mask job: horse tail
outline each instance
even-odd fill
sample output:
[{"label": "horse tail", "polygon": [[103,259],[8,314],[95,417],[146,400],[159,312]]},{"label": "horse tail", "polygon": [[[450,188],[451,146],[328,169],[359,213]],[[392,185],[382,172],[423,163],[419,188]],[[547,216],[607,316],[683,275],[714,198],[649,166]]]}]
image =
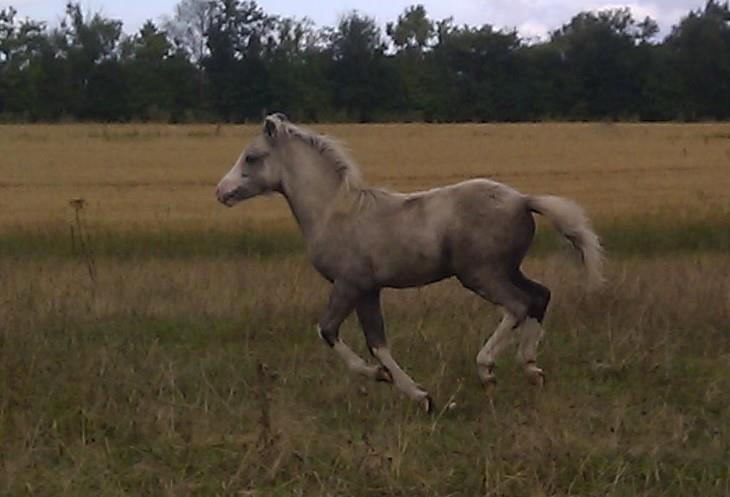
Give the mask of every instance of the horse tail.
[{"label": "horse tail", "polygon": [[582,263],[586,270],[589,286],[594,287],[599,286],[604,280],[602,275],[603,259],[603,251],[599,239],[583,209],[574,202],[557,196],[527,196],[527,206],[531,211],[545,216],[558,231],[568,240],[579,255]]}]

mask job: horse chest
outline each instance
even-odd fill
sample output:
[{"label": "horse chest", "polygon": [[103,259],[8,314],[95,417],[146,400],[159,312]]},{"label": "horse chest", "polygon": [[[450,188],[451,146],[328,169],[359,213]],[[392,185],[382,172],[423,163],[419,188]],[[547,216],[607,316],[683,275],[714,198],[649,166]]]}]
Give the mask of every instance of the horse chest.
[{"label": "horse chest", "polygon": [[309,247],[309,259],[312,265],[322,276],[331,281],[341,278],[351,279],[356,278],[360,279],[366,276],[368,272],[367,267],[368,266],[366,258],[356,254],[351,250],[346,247],[341,245],[337,246],[332,244],[322,244]]}]

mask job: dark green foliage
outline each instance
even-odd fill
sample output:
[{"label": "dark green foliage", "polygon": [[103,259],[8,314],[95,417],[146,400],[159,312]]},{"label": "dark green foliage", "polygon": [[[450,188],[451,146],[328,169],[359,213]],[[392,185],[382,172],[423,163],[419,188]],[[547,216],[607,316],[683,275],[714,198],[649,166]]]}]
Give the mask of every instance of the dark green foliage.
[{"label": "dark green foliage", "polygon": [[563,59],[560,65],[567,78],[565,87],[566,93],[564,100],[571,117],[582,119],[619,118],[621,113],[636,113],[641,96],[639,76],[637,39],[642,35],[635,31],[636,26],[628,9],[605,11],[598,14],[582,13],[573,18],[571,22],[552,34],[551,44],[561,53]]},{"label": "dark green foliage", "polygon": [[340,20],[339,24],[331,38],[331,51],[330,78],[332,82],[334,105],[343,112],[346,119],[364,122],[373,120],[375,111],[387,106],[393,94],[394,84],[390,66],[386,64],[385,45],[378,27],[374,19],[354,12]]},{"label": "dark green foliage", "polygon": [[730,7],[727,2],[708,0],[704,8],[684,16],[664,41],[657,41],[658,26],[653,19],[635,20],[628,8],[579,13],[541,42],[526,43],[516,31],[495,30],[492,26],[456,26],[451,19],[431,20],[422,4],[409,7],[382,31],[374,19],[355,11],[344,15],[335,28],[316,28],[311,21],[269,16],[254,0],[181,0],[172,16],[159,27],[149,20],[135,35],[123,35],[121,22],[96,14],[84,14],[79,3],[68,3],[60,27],[50,29],[43,23],[19,19],[14,8],[0,9],[0,119],[47,122],[66,118],[108,121],[150,120],[176,122],[195,120],[257,121],[268,112],[281,109],[296,120],[401,121],[670,120],[720,120],[730,118]]},{"label": "dark green foliage", "polygon": [[730,9],[727,2],[721,4],[714,0],[708,0],[704,11],[693,12],[675,27],[665,44],[676,67],[676,77],[680,92],[683,96],[682,108],[685,118],[695,120],[711,118],[726,119],[730,116],[730,44]]}]

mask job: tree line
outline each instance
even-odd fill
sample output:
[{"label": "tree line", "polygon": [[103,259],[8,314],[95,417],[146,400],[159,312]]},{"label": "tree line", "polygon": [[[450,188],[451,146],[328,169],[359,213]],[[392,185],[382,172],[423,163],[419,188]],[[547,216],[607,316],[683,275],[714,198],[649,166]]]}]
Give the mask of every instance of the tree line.
[{"label": "tree line", "polygon": [[14,8],[0,9],[0,121],[99,121],[234,122],[257,121],[266,113],[278,109],[301,121],[424,121],[428,122],[582,120],[698,121],[730,119],[730,8],[727,1],[709,0],[703,8],[687,13],[663,40],[658,40],[658,24],[651,18],[636,20],[628,8],[582,12],[538,42],[522,39],[517,31],[455,24],[453,19],[432,20],[422,5],[411,6],[382,29],[373,18],[355,11],[341,17],[336,26],[319,28],[312,21],[271,16],[253,1],[233,0],[181,0],[174,13],[157,24],[148,20],[137,33],[125,35],[121,21],[83,12],[79,3],[69,2],[59,25],[50,29],[46,23],[19,18]]}]

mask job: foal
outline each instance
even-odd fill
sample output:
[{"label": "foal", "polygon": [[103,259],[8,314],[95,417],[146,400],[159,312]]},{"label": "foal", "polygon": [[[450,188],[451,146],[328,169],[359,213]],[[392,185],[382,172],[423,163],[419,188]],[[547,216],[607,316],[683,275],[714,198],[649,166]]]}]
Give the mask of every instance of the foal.
[{"label": "foal", "polygon": [[[390,382],[407,396],[421,403],[426,410],[433,409],[430,395],[399,367],[388,349],[379,295],[383,287],[401,288],[421,286],[454,276],[468,289],[502,308],[503,320],[476,357],[478,375],[487,389],[495,384],[494,361],[515,333],[520,335],[518,358],[532,383],[543,384],[544,372],[536,365],[537,347],[544,332],[542,324],[550,298],[550,290],[523,275],[519,267],[533,240],[535,228],[533,213],[544,215],[576,248],[592,283],[601,281],[601,246],[581,208],[569,200],[556,197],[524,195],[505,185],[481,178],[419,193],[401,194],[363,186],[357,167],[335,141],[293,125],[280,113],[266,117],[262,132],[249,144],[229,173],[222,178],[216,192],[219,201],[229,207],[243,200],[274,191],[285,197],[306,241],[310,261],[319,273],[333,284],[327,308],[319,324],[319,335],[344,361],[350,370],[376,380]],[[339,326],[354,309],[358,317],[369,349],[379,365],[369,365],[339,338]]]}]

